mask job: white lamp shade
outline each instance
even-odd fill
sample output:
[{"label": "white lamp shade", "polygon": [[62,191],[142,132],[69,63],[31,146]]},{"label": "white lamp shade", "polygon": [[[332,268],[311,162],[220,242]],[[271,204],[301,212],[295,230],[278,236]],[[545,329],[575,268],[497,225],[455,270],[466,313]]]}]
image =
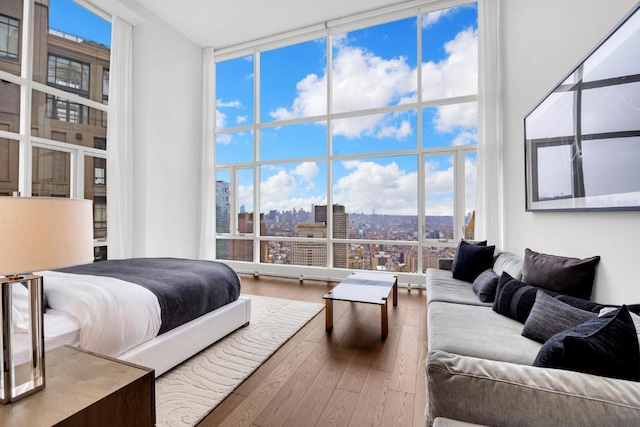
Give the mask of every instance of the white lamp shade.
[{"label": "white lamp shade", "polygon": [[93,223],[92,200],[38,197],[0,197],[0,275],[30,273],[35,271],[60,268],[93,262]]}]

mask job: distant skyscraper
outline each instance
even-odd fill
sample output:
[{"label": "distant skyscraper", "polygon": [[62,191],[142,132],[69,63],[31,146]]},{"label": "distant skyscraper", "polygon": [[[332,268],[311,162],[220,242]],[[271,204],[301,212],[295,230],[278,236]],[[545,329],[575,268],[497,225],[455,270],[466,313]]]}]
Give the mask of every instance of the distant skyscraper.
[{"label": "distant skyscraper", "polygon": [[[332,222],[333,226],[333,238],[344,239],[348,238],[348,215],[345,211],[345,206],[336,204],[332,206],[333,218]],[[348,250],[348,244],[344,243],[333,243],[333,267],[338,268],[347,268]],[[314,207],[314,218],[316,223],[327,224],[327,205],[318,205]]]},{"label": "distant skyscraper", "polygon": [[[216,233],[230,233],[230,210],[229,191],[230,185],[228,182],[220,181],[216,181]],[[229,259],[229,241],[217,239],[216,242],[216,257],[222,259]]]},{"label": "distant skyscraper", "polygon": [[[322,240],[316,242],[302,242],[294,241],[292,244],[292,264],[297,265],[326,267],[327,257],[326,242]],[[323,239],[327,237],[326,226],[324,223],[301,223],[296,226],[295,237],[314,238]]]},{"label": "distant skyscraper", "polygon": [[[229,249],[230,259],[240,261],[244,261],[253,262],[253,240],[246,240],[234,239],[236,240],[231,240]],[[242,212],[238,214],[238,232],[241,234],[252,234],[254,231],[254,218],[253,213]],[[260,262],[267,262],[268,258],[268,241],[260,241]],[[260,235],[266,235],[266,224],[264,220],[264,215],[260,214]]]}]

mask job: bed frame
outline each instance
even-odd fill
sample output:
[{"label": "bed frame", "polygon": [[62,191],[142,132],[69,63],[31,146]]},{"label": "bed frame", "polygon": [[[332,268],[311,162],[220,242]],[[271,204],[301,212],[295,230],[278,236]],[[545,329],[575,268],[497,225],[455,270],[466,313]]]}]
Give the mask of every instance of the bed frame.
[{"label": "bed frame", "polygon": [[251,300],[247,297],[241,295],[237,300],[169,331],[133,348],[117,357],[119,359],[154,369],[157,377],[239,328],[249,324],[251,312]]}]

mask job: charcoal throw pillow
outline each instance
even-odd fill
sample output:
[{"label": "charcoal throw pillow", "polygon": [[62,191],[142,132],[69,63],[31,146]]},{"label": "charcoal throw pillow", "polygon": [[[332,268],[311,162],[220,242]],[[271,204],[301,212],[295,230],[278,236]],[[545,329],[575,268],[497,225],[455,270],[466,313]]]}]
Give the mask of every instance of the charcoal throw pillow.
[{"label": "charcoal throw pillow", "polygon": [[480,301],[485,302],[493,302],[495,298],[496,291],[499,279],[499,277],[492,269],[488,269],[483,272],[473,281],[472,286],[473,291],[478,295]]},{"label": "charcoal throw pillow", "polygon": [[[527,284],[515,279],[505,272],[503,272],[499,279],[493,309],[498,313],[523,323],[525,322],[536,300],[536,294],[539,288]],[[544,291],[553,295],[557,295],[550,291]]]},{"label": "charcoal throw pillow", "polygon": [[558,256],[535,252],[527,248],[523,262],[522,281],[528,284],[551,290],[560,293],[586,299],[590,298],[592,291],[596,268],[600,260],[599,256],[583,259]]},{"label": "charcoal throw pillow", "polygon": [[461,241],[458,248],[452,268],[452,272],[453,278],[469,282],[473,282],[477,277],[481,273],[492,266],[495,246],[483,246],[470,244],[465,241]]},{"label": "charcoal throw pillow", "polygon": [[534,362],[533,366],[564,369],[609,377],[636,381],[640,381],[640,350],[635,328],[627,307],[623,306],[619,309],[601,317],[597,317],[573,328],[559,333],[550,338],[541,348]]},{"label": "charcoal throw pillow", "polygon": [[487,246],[487,242],[486,240],[482,241],[478,241],[461,239],[458,243],[453,261],[450,270],[453,271],[455,270],[457,265],[458,255],[460,253],[460,249],[464,242],[465,245],[486,246]]},{"label": "charcoal throw pillow", "polygon": [[540,290],[536,292],[535,302],[525,322],[522,335],[528,338],[539,342],[544,343],[555,334],[575,327],[598,316],[596,313],[579,309],[571,306],[551,296]]}]

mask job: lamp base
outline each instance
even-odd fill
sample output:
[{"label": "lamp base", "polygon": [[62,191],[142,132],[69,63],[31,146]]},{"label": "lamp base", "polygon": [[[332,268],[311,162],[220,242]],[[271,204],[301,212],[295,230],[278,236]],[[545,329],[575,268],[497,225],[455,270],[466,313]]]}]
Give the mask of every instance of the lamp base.
[{"label": "lamp base", "polygon": [[[0,278],[0,295],[2,328],[0,361],[2,366],[0,374],[0,403],[4,404],[16,401],[45,388],[44,343],[42,277],[33,275],[23,275]],[[27,352],[16,353],[15,343],[19,339],[29,347]],[[19,294],[25,294],[19,287],[16,291],[16,298],[14,302],[14,287],[26,285],[27,298],[21,298]]]}]

